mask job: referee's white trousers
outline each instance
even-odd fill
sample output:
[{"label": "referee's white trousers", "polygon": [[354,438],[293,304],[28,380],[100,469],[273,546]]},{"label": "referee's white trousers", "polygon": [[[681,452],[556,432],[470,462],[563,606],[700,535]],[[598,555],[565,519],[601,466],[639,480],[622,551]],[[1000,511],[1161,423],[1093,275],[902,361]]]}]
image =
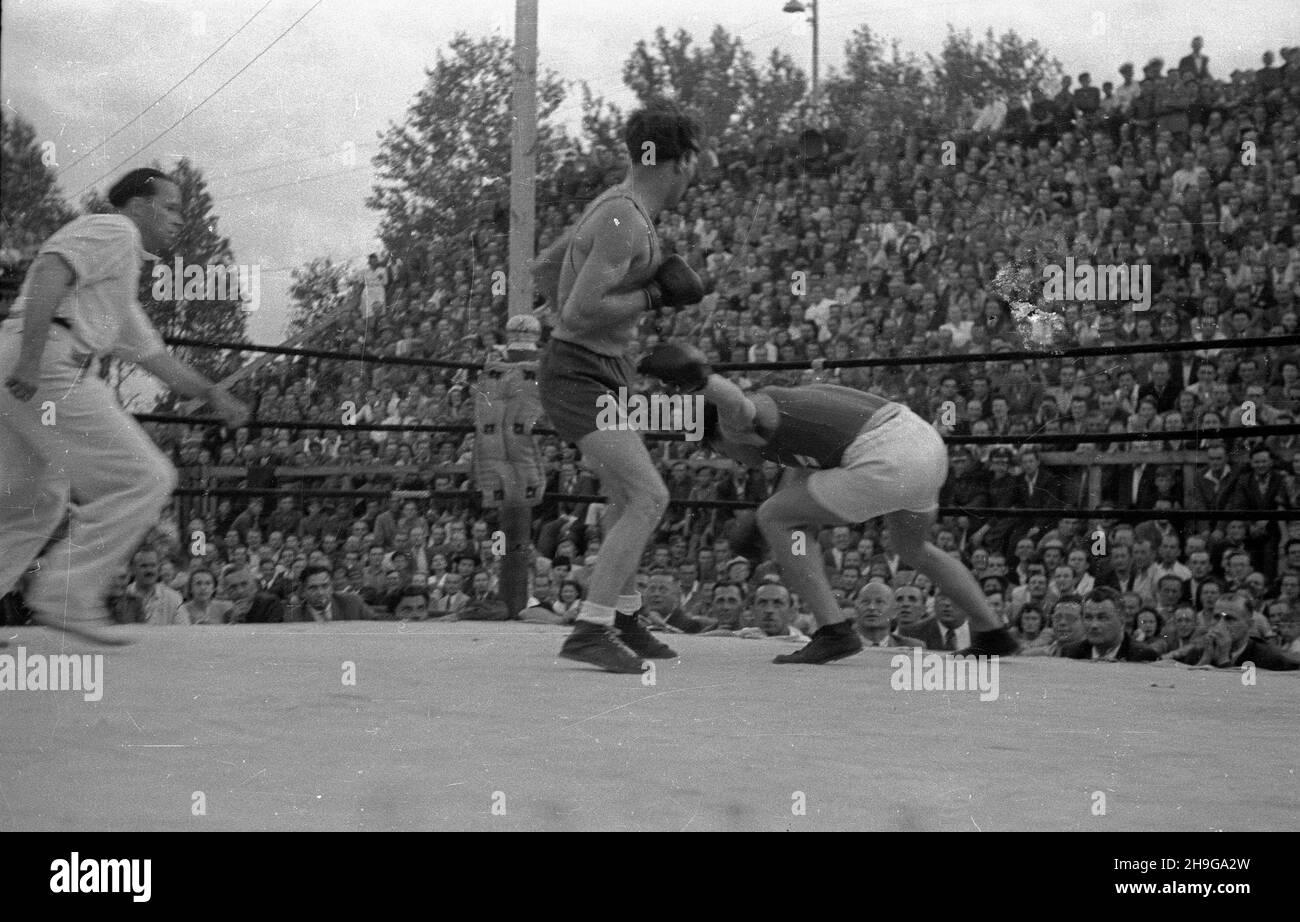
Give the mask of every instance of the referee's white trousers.
[{"label": "referee's white trousers", "polygon": [[36,613],[59,620],[91,620],[104,617],[104,599],[113,575],[126,565],[136,546],[156,523],[177,482],[176,470],[131,416],[119,407],[110,387],[96,376],[97,362],[85,369],[72,357],[78,346],[66,329],[52,324],[43,356],[37,394],[27,402],[17,401],[2,384],[17,364],[21,347],[21,319],[0,323],[0,595],[11,590],[53,536],[66,511],[70,517],[68,533],[44,553],[27,592],[26,602]]}]

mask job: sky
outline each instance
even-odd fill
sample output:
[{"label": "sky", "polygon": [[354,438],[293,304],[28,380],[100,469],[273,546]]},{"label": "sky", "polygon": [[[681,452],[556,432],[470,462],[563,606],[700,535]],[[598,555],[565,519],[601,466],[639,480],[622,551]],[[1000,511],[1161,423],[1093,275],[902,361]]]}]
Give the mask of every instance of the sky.
[{"label": "sky", "polygon": [[[279,343],[289,319],[289,270],[322,255],[359,263],[377,247],[378,214],[363,204],[371,191],[377,136],[399,122],[454,33],[514,35],[514,0],[208,0],[5,0],[0,11],[0,102],[35,125],[39,141],[49,142],[61,191],[75,204],[88,187],[106,191],[113,179],[132,167],[189,157],[206,175],[221,233],[230,238],[237,262],[261,269],[261,303],[247,327],[254,342]],[[1088,69],[1099,86],[1126,59],[1140,65],[1157,54],[1171,64],[1188,52],[1191,35],[1203,35],[1212,75],[1256,67],[1263,50],[1300,42],[1300,5],[1294,0],[1144,0],[1062,3],[1058,0],[821,0],[819,22],[822,72],[841,63],[846,39],[860,23],[916,54],[938,53],[949,24],[981,34],[989,27],[1038,40],[1072,75]],[[634,100],[621,81],[621,66],[637,39],[650,39],[659,25],[704,39],[718,22],[742,38],[759,59],[777,46],[811,71],[811,30],[807,15],[783,13],[784,0],[587,0],[539,0],[539,64],[574,86],[559,116],[577,128],[582,80],[626,110]]]}]

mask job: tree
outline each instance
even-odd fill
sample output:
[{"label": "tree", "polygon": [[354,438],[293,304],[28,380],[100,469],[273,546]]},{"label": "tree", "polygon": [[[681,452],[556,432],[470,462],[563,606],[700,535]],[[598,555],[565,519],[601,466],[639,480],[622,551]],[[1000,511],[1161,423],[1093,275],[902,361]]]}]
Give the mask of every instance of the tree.
[{"label": "tree", "polygon": [[9,117],[0,109],[0,320],[7,315],[10,303],[16,298],[32,258],[43,241],[76,216],[59,190],[53,169],[57,162],[57,149],[46,142],[37,142],[35,128],[20,116]]},{"label": "tree", "polygon": [[913,125],[930,107],[934,83],[914,54],[902,54],[898,41],[894,40],[887,48],[868,26],[862,25],[854,31],[845,46],[845,64],[842,72],[832,71],[825,83],[823,94],[828,109],[847,131],[877,130],[886,131],[899,124]]},{"label": "tree", "polygon": [[[147,314],[162,335],[217,341],[246,342],[247,312],[259,306],[252,300],[260,291],[260,267],[255,264],[238,268],[229,238],[217,233],[218,218],[213,212],[213,201],[202,174],[187,158],[182,158],[167,175],[179,186],[182,198],[182,229],[173,247],[154,268],[154,273],[142,273],[141,302]],[[243,364],[244,354],[184,346],[172,348],[175,356],[208,377],[219,380]],[[225,287],[217,284],[217,273],[206,273],[201,283],[195,279],[190,267],[223,267]],[[161,284],[173,276],[177,256],[185,268],[186,278],[175,280],[172,286]]]},{"label": "tree", "polygon": [[35,128],[20,116],[8,116],[0,109],[0,245],[30,252],[62,226],[76,217],[76,212],[69,207],[58,187],[55,171],[58,152],[51,142],[37,142]]},{"label": "tree", "polygon": [[314,325],[339,306],[351,292],[352,287],[349,282],[350,268],[346,263],[335,264],[329,257],[319,257],[302,267],[293,269],[291,275],[293,280],[289,290],[291,305],[291,319],[288,330],[290,337]]},{"label": "tree", "polygon": [[656,30],[653,42],[638,41],[624,66],[623,80],[643,104],[656,96],[669,96],[699,116],[706,138],[715,138],[724,144],[787,124],[798,101],[805,97],[808,79],[789,57],[774,50],[763,69],[755,66],[753,54],[745,48],[742,41],[717,24],[706,46],[696,45],[690,34],[681,28],[670,38],[662,26]]},{"label": "tree", "polygon": [[623,135],[625,124],[625,115],[619,107],[606,101],[605,97],[594,95],[587,81],[582,81],[582,111],[581,124],[584,137],[591,148],[602,148],[617,151],[624,145]]},{"label": "tree", "polygon": [[1028,96],[1030,89],[1059,81],[1062,71],[1059,61],[1049,56],[1036,40],[1024,41],[1012,30],[996,38],[991,28],[987,30],[983,39],[976,41],[969,29],[959,32],[950,24],[949,33],[939,57],[928,56],[935,73],[935,82],[942,105],[950,118],[961,112],[967,98],[979,93],[993,92],[1005,99]]},{"label": "tree", "polygon": [[[410,105],[404,125],[391,125],[381,139],[381,149],[374,159],[380,182],[366,204],[382,213],[379,235],[388,251],[418,265],[434,242],[441,241],[444,247],[498,216],[510,173],[510,152],[513,57],[511,42],[497,35],[477,40],[458,33],[432,70],[426,69],[427,82]],[[568,141],[562,129],[548,121],[565,97],[562,81],[550,71],[538,75],[537,173],[542,177],[554,170],[560,151]]]},{"label": "tree", "polygon": [[721,140],[725,143],[743,142],[746,138],[752,138],[755,132],[791,129],[793,120],[802,114],[801,109],[808,101],[809,83],[807,77],[790,56],[773,47],[768,57],[765,69],[749,68],[745,75],[745,87],[748,104],[740,119],[736,120]]}]

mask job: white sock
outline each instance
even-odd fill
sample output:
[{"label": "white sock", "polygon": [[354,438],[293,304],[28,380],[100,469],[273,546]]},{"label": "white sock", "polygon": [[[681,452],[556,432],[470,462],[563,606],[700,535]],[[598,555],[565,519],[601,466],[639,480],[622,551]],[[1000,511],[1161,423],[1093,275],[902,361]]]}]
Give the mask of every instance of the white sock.
[{"label": "white sock", "polygon": [[581,604],[576,620],[589,622],[608,627],[613,626],[616,613],[615,609],[608,606],[603,606],[584,600]]},{"label": "white sock", "polygon": [[616,607],[617,612],[629,615],[634,614],[641,609],[643,603],[640,591],[632,594],[619,595]]}]

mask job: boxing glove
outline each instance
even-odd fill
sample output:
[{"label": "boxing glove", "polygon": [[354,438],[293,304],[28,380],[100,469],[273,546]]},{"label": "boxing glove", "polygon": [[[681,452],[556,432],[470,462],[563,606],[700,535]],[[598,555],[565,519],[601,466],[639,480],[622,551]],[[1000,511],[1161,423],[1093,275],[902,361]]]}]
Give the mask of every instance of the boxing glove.
[{"label": "boxing glove", "polygon": [[657,309],[663,306],[679,307],[699,303],[703,298],[705,293],[703,283],[698,274],[692,270],[681,256],[674,254],[664,260],[654,278],[645,289],[649,298],[651,309]]},{"label": "boxing glove", "polygon": [[673,343],[666,343],[657,346],[638,363],[637,369],[640,374],[657,378],[669,384],[675,385],[689,391],[700,391],[707,383],[713,371],[698,348],[684,346]]}]

